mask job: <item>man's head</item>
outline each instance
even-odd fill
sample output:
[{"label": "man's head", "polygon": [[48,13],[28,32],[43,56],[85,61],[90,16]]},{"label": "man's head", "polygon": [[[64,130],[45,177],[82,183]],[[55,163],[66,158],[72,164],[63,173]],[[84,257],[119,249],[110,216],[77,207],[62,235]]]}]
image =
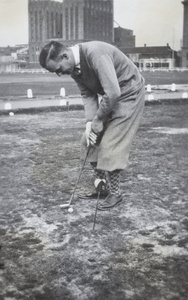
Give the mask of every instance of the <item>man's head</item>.
[{"label": "man's head", "polygon": [[60,43],[55,41],[52,41],[46,45],[45,46],[42,50],[39,57],[39,61],[42,67],[46,69],[51,72],[55,72],[59,77],[63,74],[67,74],[69,75],[74,71],[75,63],[73,54],[70,48],[65,46],[64,45]]}]

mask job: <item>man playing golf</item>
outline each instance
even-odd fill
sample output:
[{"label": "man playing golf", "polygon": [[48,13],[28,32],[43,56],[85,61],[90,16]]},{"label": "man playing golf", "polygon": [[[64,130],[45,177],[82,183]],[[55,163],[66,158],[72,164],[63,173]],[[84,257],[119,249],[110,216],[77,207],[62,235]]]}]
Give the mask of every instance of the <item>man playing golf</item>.
[{"label": "man playing golf", "polygon": [[[106,182],[106,188],[103,192],[106,196],[102,204],[98,205],[98,209],[105,210],[113,207],[119,204],[122,200],[122,193],[120,187],[120,172],[128,166],[128,162],[129,154],[133,139],[139,126],[144,107],[145,91],[144,80],[137,68],[126,55],[114,46],[110,44],[98,41],[87,42],[78,44],[72,47],[66,47],[57,41],[52,41],[42,49],[39,59],[41,66],[51,72],[53,72],[60,76],[64,74],[69,74],[76,82],[80,90],[84,105],[86,122],[86,129],[81,142],[81,152],[84,158],[88,145],[97,143],[96,142],[99,135],[101,138],[99,145],[92,148],[89,154],[88,159],[94,170],[97,178]],[[96,192],[86,195],[82,195],[83,198],[94,198],[97,194]],[[100,102],[98,98],[99,94],[102,98]]]}]

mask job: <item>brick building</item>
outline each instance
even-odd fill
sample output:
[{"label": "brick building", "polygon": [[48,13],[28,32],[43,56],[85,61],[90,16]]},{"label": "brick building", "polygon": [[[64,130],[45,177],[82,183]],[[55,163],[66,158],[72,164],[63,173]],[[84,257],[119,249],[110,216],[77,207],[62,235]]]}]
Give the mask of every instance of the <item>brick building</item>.
[{"label": "brick building", "polygon": [[79,42],[93,40],[99,40],[112,43],[114,39],[113,18],[114,13],[113,8],[113,0],[64,0],[63,2],[59,2],[50,0],[29,0],[28,4],[29,24],[29,62],[34,64],[38,63],[38,56],[42,47],[49,41],[53,39],[57,40],[67,45],[72,45]]}]

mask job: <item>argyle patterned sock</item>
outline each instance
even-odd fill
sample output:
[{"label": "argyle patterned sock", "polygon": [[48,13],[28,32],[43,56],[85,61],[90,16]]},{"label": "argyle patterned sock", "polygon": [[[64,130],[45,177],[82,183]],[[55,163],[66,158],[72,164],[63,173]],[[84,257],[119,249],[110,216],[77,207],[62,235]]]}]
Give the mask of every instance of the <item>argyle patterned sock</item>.
[{"label": "argyle patterned sock", "polygon": [[106,179],[106,176],[105,171],[96,169],[97,163],[95,162],[91,162],[91,165],[94,171],[96,178],[102,179]]},{"label": "argyle patterned sock", "polygon": [[112,194],[116,194],[114,195],[119,196],[121,194],[120,185],[120,170],[115,170],[111,172],[106,173],[108,174],[109,181],[108,179],[108,181],[110,185],[110,193]]},{"label": "argyle patterned sock", "polygon": [[106,188],[109,192],[110,188],[109,179],[108,172],[104,172],[106,171],[96,169],[97,163],[93,162],[92,161],[91,165],[94,171],[96,178],[103,179],[107,180],[106,181]]}]

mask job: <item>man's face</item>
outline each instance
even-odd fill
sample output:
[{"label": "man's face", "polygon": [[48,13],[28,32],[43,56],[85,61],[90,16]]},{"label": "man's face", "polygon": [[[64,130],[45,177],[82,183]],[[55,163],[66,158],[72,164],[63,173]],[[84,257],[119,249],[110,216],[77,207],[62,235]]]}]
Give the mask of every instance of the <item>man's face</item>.
[{"label": "man's face", "polygon": [[55,73],[59,76],[67,74],[68,75],[72,74],[72,73],[74,70],[74,61],[70,56],[64,55],[66,56],[62,55],[64,56],[59,57],[55,60],[49,59],[46,64],[46,69],[51,72]]}]

